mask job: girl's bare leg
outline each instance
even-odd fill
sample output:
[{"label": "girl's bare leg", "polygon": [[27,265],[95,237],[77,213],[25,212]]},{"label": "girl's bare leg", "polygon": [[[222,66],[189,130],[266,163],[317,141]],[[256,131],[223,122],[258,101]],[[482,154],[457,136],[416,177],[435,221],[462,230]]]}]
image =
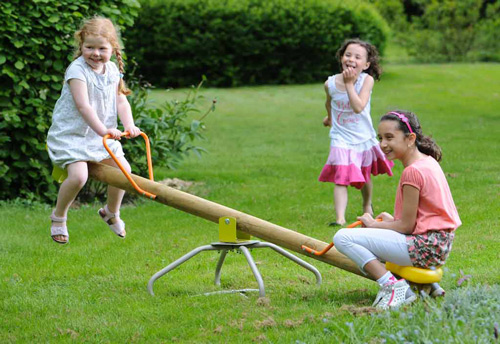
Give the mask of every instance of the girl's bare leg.
[{"label": "girl's bare leg", "polygon": [[[108,199],[107,203],[109,211],[113,213],[117,213],[119,211],[125,192],[124,190],[112,186],[108,186]],[[130,173],[131,169],[130,165],[124,157],[117,158],[124,168]],[[114,167],[118,167],[115,162],[111,159],[107,159],[100,162]],[[112,221],[116,219],[111,219]]]},{"label": "girl's bare leg", "polygon": [[364,269],[368,274],[376,280],[380,279],[382,276],[386,274],[388,270],[386,269],[384,264],[379,261],[379,260],[375,259],[365,264]]},{"label": "girl's bare leg", "polygon": [[[77,162],[67,165],[68,176],[61,185],[59,190],[54,215],[61,218],[66,217],[70,206],[88,179],[88,170],[86,162]],[[65,225],[65,222],[53,222],[51,226],[59,227]],[[64,236],[60,235],[57,235],[53,237],[60,241],[64,241]]]},{"label": "girl's bare leg", "polygon": [[341,225],[345,224],[346,223],[345,216],[345,212],[347,207],[348,199],[348,195],[347,186],[343,185],[335,185],[334,190],[334,203],[336,214],[336,222]]},{"label": "girl's bare leg", "polygon": [[371,214],[373,217],[372,200],[372,194],[373,184],[371,180],[367,182],[366,182],[362,188],[361,190],[363,201],[363,212]]}]

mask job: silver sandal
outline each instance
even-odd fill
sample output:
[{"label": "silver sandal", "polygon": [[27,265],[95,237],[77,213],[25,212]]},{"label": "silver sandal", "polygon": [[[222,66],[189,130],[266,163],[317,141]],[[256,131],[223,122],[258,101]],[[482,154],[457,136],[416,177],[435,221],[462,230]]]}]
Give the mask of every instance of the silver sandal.
[{"label": "silver sandal", "polygon": [[[109,206],[105,205],[104,208],[99,209],[98,213],[103,220],[115,234],[122,238],[126,237],[125,227],[125,223],[121,220],[120,216],[119,218],[120,213],[119,211],[115,213],[110,212],[108,207]],[[112,218],[116,219],[116,223],[112,223],[111,219],[114,219]]]},{"label": "silver sandal", "polygon": [[[62,244],[67,244],[69,240],[69,236],[66,224],[62,226],[54,226],[52,223],[51,228],[51,236],[53,240],[57,243]],[[67,217],[58,217],[54,215],[55,209],[51,214],[50,218],[53,224],[54,223],[63,223],[67,221]],[[58,235],[66,238],[66,240],[58,240],[54,237]]]}]

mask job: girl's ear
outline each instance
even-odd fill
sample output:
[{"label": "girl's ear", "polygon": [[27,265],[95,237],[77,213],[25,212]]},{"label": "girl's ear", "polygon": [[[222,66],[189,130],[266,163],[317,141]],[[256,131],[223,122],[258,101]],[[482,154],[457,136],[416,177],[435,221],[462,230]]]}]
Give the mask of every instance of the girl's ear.
[{"label": "girl's ear", "polygon": [[367,70],[370,66],[370,62],[367,62],[364,68],[363,67],[363,71]]},{"label": "girl's ear", "polygon": [[409,133],[409,135],[407,137],[409,141],[410,146],[411,145],[414,145],[416,140],[416,134],[414,133]]}]

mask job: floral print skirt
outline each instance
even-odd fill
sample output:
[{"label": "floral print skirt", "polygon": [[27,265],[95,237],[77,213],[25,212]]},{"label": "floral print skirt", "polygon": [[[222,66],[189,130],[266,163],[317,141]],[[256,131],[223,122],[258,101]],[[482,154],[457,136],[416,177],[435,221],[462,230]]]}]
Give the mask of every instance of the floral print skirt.
[{"label": "floral print skirt", "polygon": [[423,268],[429,268],[435,266],[443,266],[451,250],[454,237],[454,232],[438,231],[430,231],[425,234],[419,235],[408,235],[406,239],[407,240],[409,255],[413,266]]}]

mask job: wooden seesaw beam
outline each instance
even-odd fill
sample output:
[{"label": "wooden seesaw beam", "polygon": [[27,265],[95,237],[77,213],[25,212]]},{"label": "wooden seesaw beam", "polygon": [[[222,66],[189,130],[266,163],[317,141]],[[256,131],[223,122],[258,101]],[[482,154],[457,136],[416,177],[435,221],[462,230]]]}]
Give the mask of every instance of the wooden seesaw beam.
[{"label": "wooden seesaw beam", "polygon": [[[216,203],[141,177],[131,174],[133,179],[139,187],[157,196],[155,200],[166,205],[213,222],[218,224],[220,217],[236,217],[237,229],[264,240],[299,253],[305,254],[300,245],[305,245],[317,250],[322,249],[328,244],[294,231]],[[88,162],[89,176],[94,179],[132,193],[138,193],[120,170],[100,163]],[[334,247],[322,256],[306,255],[310,257],[353,273],[369,278],[363,275],[353,261],[340,253]]]}]

